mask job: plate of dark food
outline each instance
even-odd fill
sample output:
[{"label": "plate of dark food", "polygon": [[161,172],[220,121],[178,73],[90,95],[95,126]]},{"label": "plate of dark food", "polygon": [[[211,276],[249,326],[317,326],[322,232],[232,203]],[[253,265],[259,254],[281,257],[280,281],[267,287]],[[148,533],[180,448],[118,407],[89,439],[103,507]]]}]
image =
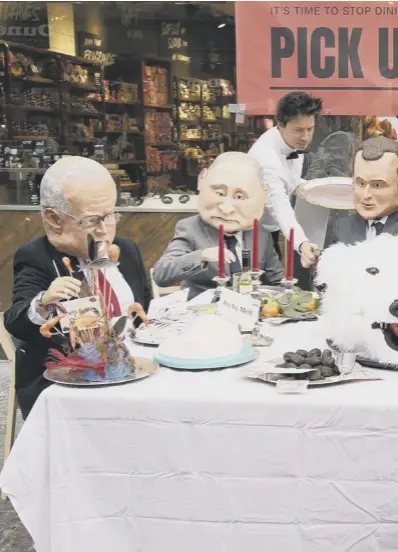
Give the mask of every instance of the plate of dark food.
[{"label": "plate of dark food", "polygon": [[251,379],[256,379],[276,385],[279,380],[293,381],[296,380],[306,380],[308,383],[308,387],[316,387],[344,383],[352,381],[378,379],[380,379],[360,369],[360,365],[356,362],[353,372],[346,374],[342,374],[334,358],[330,349],[321,350],[317,347],[308,351],[301,348],[295,352],[286,352],[283,357],[271,360],[266,362],[265,366],[255,372],[250,372],[245,375]]}]

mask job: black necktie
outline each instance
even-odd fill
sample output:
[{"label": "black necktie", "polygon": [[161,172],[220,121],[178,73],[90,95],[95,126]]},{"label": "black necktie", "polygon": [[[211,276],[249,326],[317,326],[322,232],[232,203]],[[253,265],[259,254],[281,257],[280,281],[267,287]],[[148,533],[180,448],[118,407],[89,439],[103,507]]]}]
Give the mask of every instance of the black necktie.
[{"label": "black necktie", "polygon": [[384,224],[378,221],[379,222],[373,222],[371,226],[375,228],[376,237],[377,236],[378,236],[382,233],[384,226]]},{"label": "black necktie", "polygon": [[234,254],[236,260],[233,262],[229,264],[229,265],[231,276],[236,273],[242,272],[241,271],[241,264],[238,257],[236,249],[237,241],[237,240],[236,236],[232,235],[225,235],[224,238],[227,248],[230,251]]}]

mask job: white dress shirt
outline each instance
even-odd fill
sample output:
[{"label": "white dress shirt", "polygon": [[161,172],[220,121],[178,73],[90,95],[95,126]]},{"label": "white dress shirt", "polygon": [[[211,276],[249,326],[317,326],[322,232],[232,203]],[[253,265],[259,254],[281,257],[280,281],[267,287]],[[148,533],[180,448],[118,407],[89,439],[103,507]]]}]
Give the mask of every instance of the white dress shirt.
[{"label": "white dress shirt", "polygon": [[290,229],[294,227],[295,243],[296,251],[304,241],[309,241],[297,220],[289,198],[295,191],[300,182],[304,159],[302,153],[295,159],[288,160],[287,156],[294,151],[283,139],[277,127],[273,127],[260,136],[248,153],[262,163],[264,183],[268,185],[269,191],[269,199],[262,218],[261,223],[270,231],[282,230],[285,237],[289,237]]},{"label": "white dress shirt", "polygon": [[[127,315],[128,308],[134,301],[134,294],[117,266],[106,269],[107,270],[103,271],[106,279],[116,296],[120,306],[120,311],[122,315]],[[37,311],[37,305],[38,295],[32,301],[28,312],[28,316],[31,322],[38,325],[44,324],[47,320],[42,318]],[[87,273],[84,267],[84,261],[79,261],[80,266],[81,266],[86,277],[87,277]]]},{"label": "white dress shirt", "polygon": [[366,236],[367,240],[372,239],[377,236],[376,235],[376,229],[373,225],[374,223],[378,223],[379,222],[384,225],[386,223],[388,216],[386,216],[382,218],[377,220],[370,220],[366,221],[368,222],[366,230]]}]

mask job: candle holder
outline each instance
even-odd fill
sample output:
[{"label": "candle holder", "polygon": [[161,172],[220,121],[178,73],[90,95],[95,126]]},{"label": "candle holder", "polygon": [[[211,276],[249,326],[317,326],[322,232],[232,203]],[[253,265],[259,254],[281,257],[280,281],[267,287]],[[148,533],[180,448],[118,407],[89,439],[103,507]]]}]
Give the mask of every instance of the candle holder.
[{"label": "candle holder", "polygon": [[214,295],[212,300],[211,303],[215,303],[219,301],[220,299],[222,289],[225,289],[230,279],[230,278],[226,276],[222,277],[221,276],[217,276],[212,279],[217,283],[217,286],[214,292]]},{"label": "candle holder", "polygon": [[269,346],[273,343],[274,339],[273,338],[262,333],[262,326],[260,322],[261,304],[261,294],[260,290],[261,280],[261,275],[265,272],[261,270],[253,271],[252,269],[251,273],[253,290],[251,294],[252,298],[260,301],[259,311],[256,323],[252,332],[251,338],[251,342],[252,346],[256,347]]},{"label": "candle holder", "polygon": [[291,303],[293,294],[294,294],[294,288],[298,281],[297,279],[293,278],[291,279],[285,279],[281,280],[281,286],[285,288],[283,293],[279,299],[278,300],[281,306],[284,308],[288,307]]}]

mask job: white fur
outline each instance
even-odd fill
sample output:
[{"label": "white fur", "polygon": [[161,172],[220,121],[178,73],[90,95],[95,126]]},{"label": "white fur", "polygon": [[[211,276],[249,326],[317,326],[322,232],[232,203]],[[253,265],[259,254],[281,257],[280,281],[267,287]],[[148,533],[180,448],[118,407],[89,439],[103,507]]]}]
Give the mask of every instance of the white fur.
[{"label": "white fur", "polygon": [[[326,284],[327,288],[322,303],[322,319],[325,325],[328,337],[345,350],[354,351],[369,358],[385,363],[398,364],[398,352],[388,346],[381,331],[370,326],[375,322],[398,323],[398,319],[389,312],[389,307],[398,297],[398,236],[383,234],[379,237],[351,246],[340,243],[332,246],[323,253],[318,265],[316,284]],[[379,269],[379,273],[375,275],[370,274],[365,270],[372,267]]]}]

